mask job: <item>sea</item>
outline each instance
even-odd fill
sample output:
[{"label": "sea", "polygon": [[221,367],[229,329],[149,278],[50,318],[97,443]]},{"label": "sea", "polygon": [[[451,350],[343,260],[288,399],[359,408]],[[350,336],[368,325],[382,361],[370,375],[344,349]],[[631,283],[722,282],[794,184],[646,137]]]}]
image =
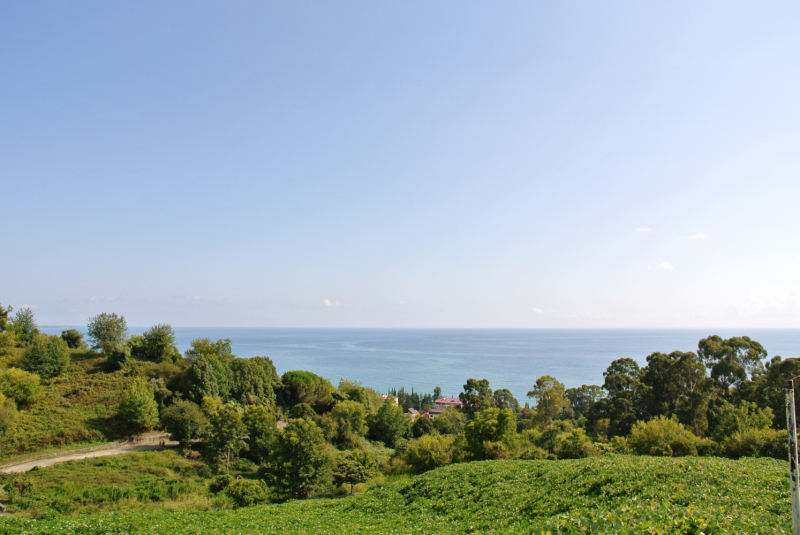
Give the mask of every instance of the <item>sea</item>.
[{"label": "sea", "polygon": [[[522,404],[537,378],[546,375],[553,376],[569,388],[589,384],[603,385],[603,373],[613,360],[628,357],[645,366],[647,356],[653,352],[696,351],[699,339],[716,334],[724,337],[749,336],[763,345],[770,356],[800,357],[800,329],[332,329],[284,328],[175,328],[176,344],[181,351],[188,349],[193,339],[208,337],[212,340],[230,338],[234,354],[240,357],[269,356],[280,374],[292,370],[308,370],[326,378],[336,385],[343,378],[355,381],[384,393],[393,388],[431,394],[436,386],[442,387],[442,395],[457,397],[468,378],[488,379],[493,389],[508,388]],[[64,328],[76,328],[85,333],[85,327],[52,326],[40,328],[42,332],[59,335]],[[129,334],[141,334],[147,327],[129,328]]]}]

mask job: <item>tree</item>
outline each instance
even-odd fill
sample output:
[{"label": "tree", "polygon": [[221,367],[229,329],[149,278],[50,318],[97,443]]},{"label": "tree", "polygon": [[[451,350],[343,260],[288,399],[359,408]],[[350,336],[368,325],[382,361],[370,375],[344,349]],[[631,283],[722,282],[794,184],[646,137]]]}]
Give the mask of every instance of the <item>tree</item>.
[{"label": "tree", "polygon": [[178,441],[183,448],[187,448],[191,440],[201,438],[206,434],[208,427],[208,420],[197,404],[187,400],[179,400],[163,410],[161,417],[161,421],[166,430],[171,434],[172,438]]},{"label": "tree", "polygon": [[401,407],[397,405],[391,400],[387,400],[370,420],[369,425],[369,434],[371,438],[382,441],[387,447],[394,448],[400,440],[407,437],[410,433],[410,423],[409,418],[404,415]]},{"label": "tree", "polygon": [[33,311],[29,308],[24,308],[17,312],[12,321],[13,326],[17,340],[22,344],[30,343],[34,337],[39,334],[38,327],[36,323]]},{"label": "tree", "polygon": [[17,416],[17,407],[13,400],[8,398],[1,393],[0,394],[0,437],[5,436],[12,427]]},{"label": "tree", "polygon": [[296,498],[302,498],[311,494],[324,474],[323,470],[326,461],[325,452],[326,441],[320,428],[312,421],[308,419],[290,419],[286,427],[278,432],[275,442],[275,446],[270,453],[269,462],[266,466],[266,474],[271,482],[280,489],[284,490],[289,496]]},{"label": "tree", "polygon": [[224,492],[233,500],[237,507],[245,507],[260,503],[267,502],[269,495],[269,490],[262,481],[246,479],[237,479],[232,481],[225,487]]},{"label": "tree", "polygon": [[642,416],[642,395],[645,388],[640,379],[641,371],[637,363],[629,358],[614,360],[603,374],[605,378],[603,388],[608,394],[604,404],[604,411],[609,420],[608,437],[628,435],[633,425]]},{"label": "tree", "polygon": [[584,385],[578,388],[570,388],[566,389],[565,394],[569,402],[575,419],[588,418],[593,411],[597,402],[606,396],[601,386],[595,385]]},{"label": "tree", "polygon": [[145,378],[138,377],[124,393],[118,406],[117,411],[122,420],[132,431],[137,432],[153,429],[158,426],[159,422],[158,407],[152,392]]},{"label": "tree", "polygon": [[458,435],[462,431],[467,420],[465,415],[460,411],[453,407],[448,407],[443,413],[436,416],[433,419],[435,429],[441,434],[446,435]]},{"label": "tree", "polygon": [[38,334],[31,341],[24,351],[22,361],[22,368],[27,371],[38,375],[43,379],[48,379],[59,375],[70,365],[70,358],[69,349],[66,343],[60,337]]},{"label": "tree", "polygon": [[181,355],[174,343],[176,338],[173,328],[167,324],[158,324],[143,333],[140,339],[140,343],[135,344],[131,349],[131,355],[134,359],[155,362],[163,362],[176,363],[181,361]]},{"label": "tree", "polygon": [[411,427],[412,434],[415,438],[419,438],[424,435],[429,434],[438,434],[434,422],[433,418],[422,416],[418,416],[414,421]]},{"label": "tree", "polygon": [[247,445],[242,438],[246,431],[240,410],[230,405],[223,405],[211,418],[211,435],[206,441],[206,445],[211,457],[216,464],[225,464],[225,472],[229,473],[230,459],[235,456]]},{"label": "tree", "polygon": [[509,409],[490,408],[477,414],[472,421],[467,424],[464,429],[467,450],[476,460],[503,457],[507,457],[511,450],[513,450],[516,431],[516,417],[513,411]]},{"label": "tree", "polygon": [[353,490],[355,485],[368,481],[373,475],[375,462],[368,453],[364,452],[364,454],[372,463],[362,462],[363,456],[359,457],[356,452],[351,452],[340,457],[337,462],[332,474],[334,482],[337,486],[350,485],[350,494],[353,495]]},{"label": "tree", "polygon": [[252,358],[242,359],[234,359],[230,365],[232,377],[230,395],[231,399],[244,403],[266,404],[271,405],[275,402],[274,388],[281,383],[271,359],[257,356]]},{"label": "tree", "polygon": [[288,371],[282,377],[282,392],[283,402],[285,406],[290,407],[298,403],[306,403],[312,406],[317,412],[321,413],[327,411],[333,403],[333,399],[332,394],[334,389],[331,383],[327,380],[311,372],[305,371]]},{"label": "tree", "polygon": [[499,389],[494,391],[493,398],[493,403],[496,408],[507,408],[516,411],[519,407],[519,403],[508,389]]},{"label": "tree", "polygon": [[311,406],[306,403],[299,403],[294,405],[289,412],[289,417],[295,419],[302,418],[309,419],[314,421],[318,415]]},{"label": "tree", "polygon": [[164,408],[164,403],[166,399],[172,395],[172,391],[167,388],[165,380],[162,378],[151,378],[148,384],[152,391],[160,409]]},{"label": "tree", "polygon": [[185,355],[190,363],[199,355],[212,356],[216,357],[222,360],[229,361],[233,360],[235,357],[232,352],[232,341],[229,339],[220,339],[213,343],[208,337],[192,340],[190,349],[186,351]]},{"label": "tree", "polygon": [[101,313],[89,319],[87,325],[87,334],[92,343],[92,349],[99,350],[106,356],[125,345],[127,334],[127,323],[124,316],[119,316],[115,313]]},{"label": "tree", "polygon": [[735,387],[755,372],[763,369],[762,360],[767,357],[767,353],[759,343],[746,336],[740,337],[735,337],[725,340],[716,335],[698,341],[698,354],[700,358],[710,369],[710,375],[720,386],[727,396],[731,387]]},{"label": "tree", "polygon": [[357,445],[359,439],[364,436],[368,429],[366,419],[366,410],[364,405],[355,401],[342,401],[334,406],[330,413],[330,415],[336,423],[336,429],[334,442],[343,445],[353,447]]},{"label": "tree", "polygon": [[258,464],[262,464],[268,461],[269,453],[273,446],[277,430],[276,425],[276,419],[266,406],[248,406],[244,408],[243,421],[248,438],[247,448],[248,450],[248,457],[254,462]]},{"label": "tree", "polygon": [[676,415],[681,423],[692,427],[697,436],[708,429],[707,417],[708,401],[711,393],[707,387],[706,368],[694,353],[674,351],[668,355],[661,353],[653,353],[647,357],[648,365],[642,370],[641,383],[647,387],[644,391],[644,411],[651,416],[663,415],[667,416]]},{"label": "tree", "polygon": [[36,374],[27,372],[14,367],[0,370],[0,391],[6,397],[15,401],[17,405],[26,406],[30,405],[40,398],[42,394],[40,383],[40,377]]},{"label": "tree", "polygon": [[551,422],[561,414],[563,410],[569,408],[570,403],[566,396],[564,385],[551,376],[541,376],[536,382],[532,390],[527,393],[527,397],[535,399],[537,403],[536,410],[538,416],[542,422],[546,424]]},{"label": "tree", "polygon": [[425,435],[409,441],[404,454],[404,460],[414,473],[420,473],[450,464],[452,461],[452,454],[453,444],[455,440],[455,436],[429,435]]},{"label": "tree", "polygon": [[0,332],[6,332],[9,328],[8,320],[8,316],[14,309],[10,306],[4,308],[0,303]]},{"label": "tree", "polygon": [[434,392],[433,394],[434,400],[439,399],[441,399],[441,391],[442,393],[441,387],[437,386],[434,388]]},{"label": "tree", "polygon": [[717,419],[717,424],[714,429],[712,436],[717,442],[721,442],[725,439],[737,433],[741,433],[752,430],[768,429],[772,423],[774,415],[772,409],[768,407],[761,409],[754,403],[743,401],[738,407],[724,401],[718,410]]},{"label": "tree", "polygon": [[459,394],[459,398],[462,402],[462,409],[468,418],[472,418],[477,413],[493,406],[493,393],[490,387],[487,379],[478,380],[471,378],[463,385],[463,392]]},{"label": "tree", "polygon": [[68,329],[62,331],[61,337],[67,344],[70,349],[77,349],[84,348],[86,344],[83,340],[84,335],[76,329]]}]

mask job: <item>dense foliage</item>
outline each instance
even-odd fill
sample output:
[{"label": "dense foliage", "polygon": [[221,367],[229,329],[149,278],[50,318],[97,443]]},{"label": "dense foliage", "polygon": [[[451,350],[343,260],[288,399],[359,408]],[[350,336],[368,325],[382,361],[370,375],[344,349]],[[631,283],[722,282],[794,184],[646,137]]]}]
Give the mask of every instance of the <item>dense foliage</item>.
[{"label": "dense foliage", "polygon": [[[376,487],[361,496],[344,500],[317,499],[228,511],[151,511],[96,514],[89,516],[38,521],[9,519],[1,521],[4,534],[32,534],[180,533],[189,534],[255,533],[571,533],[658,534],[791,533],[791,514],[785,463],[768,459],[728,460],[722,459],[611,456],[569,461],[489,461],[444,467],[411,479]],[[245,483],[244,498],[258,490]]]}]

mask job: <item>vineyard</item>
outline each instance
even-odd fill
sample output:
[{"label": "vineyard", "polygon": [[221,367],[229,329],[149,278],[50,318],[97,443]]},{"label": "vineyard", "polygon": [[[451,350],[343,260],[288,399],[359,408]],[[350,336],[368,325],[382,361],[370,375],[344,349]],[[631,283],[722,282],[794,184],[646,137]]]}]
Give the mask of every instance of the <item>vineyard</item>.
[{"label": "vineyard", "polygon": [[554,461],[487,461],[447,466],[412,478],[376,487],[357,497],[341,499],[316,499],[238,509],[178,511],[159,510],[95,514],[90,516],[52,517],[45,520],[7,519],[0,522],[0,531],[7,534],[130,534],[175,533],[193,534],[252,533],[595,533],[638,534],[791,533],[791,519],[786,462],[771,459],[667,458],[608,455],[586,459]]}]

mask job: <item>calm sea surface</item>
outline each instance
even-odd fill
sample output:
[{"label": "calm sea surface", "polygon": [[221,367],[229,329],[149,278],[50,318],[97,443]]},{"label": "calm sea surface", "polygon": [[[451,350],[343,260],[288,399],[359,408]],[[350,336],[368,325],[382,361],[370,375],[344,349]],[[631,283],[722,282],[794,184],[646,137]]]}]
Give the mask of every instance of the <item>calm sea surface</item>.
[{"label": "calm sea surface", "polygon": [[[643,365],[651,352],[696,351],[698,340],[712,334],[728,337],[746,335],[762,343],[770,356],[800,357],[800,329],[743,329],[739,330],[675,329],[281,329],[259,328],[175,328],[180,351],[186,350],[194,338],[207,337],[212,339],[231,338],[235,355],[241,357],[270,356],[280,373],[291,370],[308,370],[327,378],[335,384],[342,378],[358,381],[379,391],[403,387],[422,392],[432,392],[435,386],[440,386],[444,396],[457,396],[467,378],[488,379],[493,389],[507,388],[522,402],[537,378],[543,375],[554,376],[568,387],[590,384],[602,384],[604,371],[614,359],[629,357]],[[64,327],[45,327],[42,331],[58,335]],[[147,328],[130,328],[131,335],[140,333]]]}]

